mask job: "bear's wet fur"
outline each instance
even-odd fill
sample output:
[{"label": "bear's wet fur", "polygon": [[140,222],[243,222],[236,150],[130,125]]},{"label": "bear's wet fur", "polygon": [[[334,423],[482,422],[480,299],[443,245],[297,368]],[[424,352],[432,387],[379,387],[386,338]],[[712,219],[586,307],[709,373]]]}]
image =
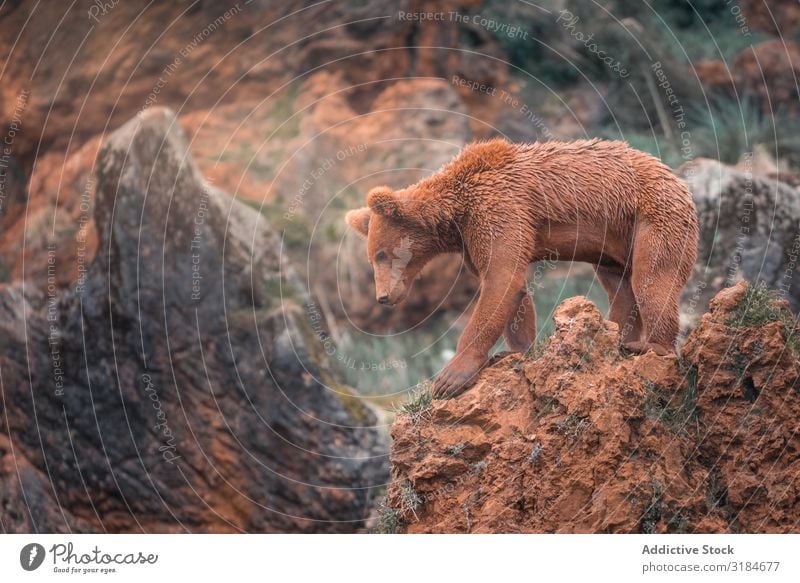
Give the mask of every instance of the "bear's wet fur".
[{"label": "bear's wet fur", "polygon": [[434,175],[399,191],[380,186],[368,192],[366,207],[347,213],[348,224],[367,237],[368,259],[375,269],[376,295],[382,303],[393,304],[405,298],[421,268],[439,253],[462,253],[467,267],[481,279],[480,294],[474,311],[458,343],[456,355],[435,380],[433,390],[436,397],[453,396],[466,389],[487,361],[489,351],[503,333],[511,350],[526,352],[536,337],[536,315],[524,280],[529,264],[542,259],[591,262],[610,299],[609,319],[619,324],[622,341],[629,350],[639,353],[652,350],[661,355],[673,353],[678,330],[679,296],[696,262],[697,222],[694,204],[686,185],[655,157],[634,149],[623,142],[595,140],[515,144],[500,139],[471,144]]}]

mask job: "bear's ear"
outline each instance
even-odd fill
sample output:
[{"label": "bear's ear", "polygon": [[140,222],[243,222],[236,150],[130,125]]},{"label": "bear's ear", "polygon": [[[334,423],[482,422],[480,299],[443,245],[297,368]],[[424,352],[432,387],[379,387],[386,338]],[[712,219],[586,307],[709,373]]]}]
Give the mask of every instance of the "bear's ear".
[{"label": "bear's ear", "polygon": [[454,215],[450,210],[450,206],[445,197],[436,196],[427,191],[416,190],[411,195],[410,188],[402,191],[396,192],[385,186],[373,188],[367,195],[367,203],[370,209],[375,213],[385,217],[428,228],[433,229],[445,222],[452,220]]},{"label": "bear's ear", "polygon": [[368,230],[369,222],[372,211],[367,207],[349,211],[345,217],[346,223],[360,234],[364,236],[368,236]]},{"label": "bear's ear", "polygon": [[367,193],[367,204],[372,211],[383,216],[397,219],[401,218],[401,202],[395,193],[388,187],[383,186],[374,188]]}]

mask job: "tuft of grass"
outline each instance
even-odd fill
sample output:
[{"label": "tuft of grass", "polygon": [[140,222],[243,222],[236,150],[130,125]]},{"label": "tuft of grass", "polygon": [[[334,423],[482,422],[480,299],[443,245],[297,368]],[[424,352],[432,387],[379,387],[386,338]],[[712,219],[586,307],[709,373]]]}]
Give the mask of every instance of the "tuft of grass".
[{"label": "tuft of grass", "polygon": [[787,346],[800,354],[800,334],[795,317],[787,307],[778,304],[779,299],[777,293],[767,287],[765,283],[759,282],[754,284],[748,284],[746,291],[735,312],[726,322],[727,325],[736,328],[748,328],[762,326],[769,323],[777,321],[783,323]]},{"label": "tuft of grass", "polygon": [[800,140],[797,135],[800,130],[800,122],[781,111],[774,112],[774,115],[765,114],[761,107],[755,99],[746,96],[738,100],[724,96],[713,96],[707,103],[690,105],[688,117],[692,126],[692,138],[696,156],[712,157],[729,164],[735,164],[743,153],[752,152],[756,145],[763,144],[771,151],[781,152],[785,155],[796,154],[800,151]]},{"label": "tuft of grass", "polygon": [[472,527],[471,513],[471,509],[479,502],[483,492],[481,487],[478,487],[478,489],[467,497],[462,506],[465,515],[466,523],[466,527],[467,532],[470,532]]},{"label": "tuft of grass", "polygon": [[663,495],[664,493],[663,486],[659,481],[654,479],[651,484],[652,490],[651,500],[647,508],[641,518],[641,529],[644,534],[652,534],[656,532],[658,523],[662,517],[663,509]]},{"label": "tuft of grass", "polygon": [[773,307],[773,303],[776,298],[774,292],[768,289],[764,283],[762,282],[755,284],[749,284],[742,299],[733,315],[729,318],[726,324],[737,328],[742,327],[746,328],[760,326],[776,320],[777,313]]},{"label": "tuft of grass", "polygon": [[587,418],[573,414],[569,414],[562,420],[556,423],[557,430],[571,441],[574,441],[589,427],[590,423]]},{"label": "tuft of grass", "polygon": [[664,487],[660,481],[653,479],[651,483],[651,495],[649,504],[641,518],[640,526],[642,533],[651,534],[657,532],[658,524],[662,519],[666,521],[665,526],[666,532],[671,533],[683,533],[687,532],[689,526],[689,522],[688,518],[682,509],[672,510],[664,500]]},{"label": "tuft of grass", "polygon": [[558,412],[563,406],[556,398],[546,395],[537,395],[536,414],[536,418],[540,419],[544,417]]},{"label": "tuft of grass", "polygon": [[430,383],[422,383],[409,392],[408,399],[400,408],[398,413],[409,416],[415,424],[426,418],[432,405],[433,399],[430,389]]},{"label": "tuft of grass", "polygon": [[531,464],[535,463],[540,458],[544,448],[541,444],[537,442],[534,446],[532,450],[527,459],[527,462]]},{"label": "tuft of grass", "polygon": [[400,524],[396,511],[386,507],[379,512],[379,522],[377,532],[381,534],[397,534]]},{"label": "tuft of grass", "polygon": [[687,389],[684,393],[682,399],[677,403],[651,382],[646,383],[646,395],[644,405],[645,414],[660,421],[669,429],[677,433],[686,430],[687,425],[692,422],[699,423],[697,407],[697,371],[693,366],[687,373]]},{"label": "tuft of grass", "polygon": [[687,387],[680,407],[687,421],[694,421],[696,425],[699,425],[699,414],[697,406],[699,373],[696,366],[691,365],[686,373]]},{"label": "tuft of grass", "polygon": [[418,518],[416,512],[422,505],[423,501],[417,492],[413,487],[410,482],[406,481],[401,486],[401,494],[400,498],[401,502],[401,507],[399,510],[401,515],[406,515],[410,512],[417,520]]},{"label": "tuft of grass", "polygon": [[673,514],[667,523],[667,531],[671,533],[680,534],[684,534],[688,531],[689,523],[689,518],[680,510]]},{"label": "tuft of grass", "polygon": [[446,447],[444,451],[445,454],[451,456],[458,456],[464,451],[466,447],[466,443],[460,442],[450,446]]},{"label": "tuft of grass", "polygon": [[706,494],[706,505],[708,510],[712,511],[726,504],[727,502],[727,486],[720,481],[719,475],[715,472],[711,472],[708,476]]},{"label": "tuft of grass", "polygon": [[549,343],[550,338],[543,338],[545,339],[537,340],[529,349],[525,355],[525,359],[533,361],[537,360],[543,356],[546,350]]},{"label": "tuft of grass", "polygon": [[374,531],[377,534],[396,534],[402,525],[402,521],[397,510],[388,506],[387,498],[385,496],[381,502],[378,514],[378,524]]}]

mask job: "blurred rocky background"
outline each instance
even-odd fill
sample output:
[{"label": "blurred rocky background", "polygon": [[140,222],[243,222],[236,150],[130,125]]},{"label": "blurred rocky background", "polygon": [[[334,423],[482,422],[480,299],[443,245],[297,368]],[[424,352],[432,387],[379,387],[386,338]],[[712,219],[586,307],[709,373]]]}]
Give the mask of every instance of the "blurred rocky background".
[{"label": "blurred rocky background", "polygon": [[[606,1],[404,0],[285,2],[274,0],[156,3],[93,0],[61,5],[12,0],[0,6],[0,149],[0,293],[3,315],[0,507],[4,530],[354,530],[360,528],[388,474],[386,425],[410,388],[436,373],[451,354],[478,288],[457,257],[440,258],[425,271],[409,301],[392,311],[375,303],[362,240],[343,226],[343,213],[362,204],[367,189],[384,183],[398,188],[433,173],[471,140],[500,136],[520,141],[597,137],[623,139],[662,158],[687,181],[696,199],[703,229],[696,271],[683,297],[686,334],[718,291],[744,278],[765,284],[798,311],[797,257],[800,252],[800,96],[800,6],[793,0]],[[608,303],[590,268],[545,261],[532,267],[529,282],[538,308],[541,340],[553,333],[553,310],[566,297],[584,293],[604,312]],[[153,413],[162,411],[182,452],[182,469],[163,461],[165,443]],[[163,409],[153,409],[154,390]]]}]

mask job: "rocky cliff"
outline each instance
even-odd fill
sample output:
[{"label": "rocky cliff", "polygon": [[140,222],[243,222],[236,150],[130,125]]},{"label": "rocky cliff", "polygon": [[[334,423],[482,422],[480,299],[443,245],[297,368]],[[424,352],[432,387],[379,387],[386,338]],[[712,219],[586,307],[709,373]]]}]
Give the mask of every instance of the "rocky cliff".
[{"label": "rocky cliff", "polygon": [[[281,241],[259,214],[205,183],[194,165],[175,116],[168,110],[153,107],[110,135],[98,156],[94,221],[98,235],[97,254],[65,293],[53,281],[41,291],[23,284],[0,287],[0,369],[3,399],[0,408],[0,514],[5,532],[171,532],[175,531],[338,532],[358,529],[371,506],[373,488],[387,481],[386,446],[372,411],[331,378],[311,323],[314,304],[281,253]],[[55,272],[60,248],[52,245],[47,257]]]},{"label": "rocky cliff", "polygon": [[564,302],[554,314],[556,331],[547,344],[528,355],[510,354],[483,371],[475,387],[453,400],[432,402],[423,392],[402,411],[392,428],[392,480],[380,527],[387,531],[417,532],[795,532],[800,514],[800,439],[800,373],[798,329],[785,304],[763,288],[741,283],[718,294],[683,347],[681,357],[631,356],[620,351],[618,326],[603,319],[594,305],[579,296]]}]

